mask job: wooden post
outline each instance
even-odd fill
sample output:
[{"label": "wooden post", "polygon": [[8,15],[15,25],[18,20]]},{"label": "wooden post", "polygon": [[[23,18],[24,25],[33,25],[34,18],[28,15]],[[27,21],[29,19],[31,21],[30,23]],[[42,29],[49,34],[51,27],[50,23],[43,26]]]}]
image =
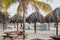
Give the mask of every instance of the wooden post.
[{"label": "wooden post", "polygon": [[5,28],[4,27],[4,22],[3,25],[3,32]]},{"label": "wooden post", "polygon": [[4,26],[5,22],[3,19],[3,32],[5,30]]},{"label": "wooden post", "polygon": [[56,24],[56,36],[58,36],[58,21]]},{"label": "wooden post", "polygon": [[17,23],[17,32],[18,30],[18,21]]},{"label": "wooden post", "polygon": [[34,31],[36,34],[36,21],[34,24]]}]

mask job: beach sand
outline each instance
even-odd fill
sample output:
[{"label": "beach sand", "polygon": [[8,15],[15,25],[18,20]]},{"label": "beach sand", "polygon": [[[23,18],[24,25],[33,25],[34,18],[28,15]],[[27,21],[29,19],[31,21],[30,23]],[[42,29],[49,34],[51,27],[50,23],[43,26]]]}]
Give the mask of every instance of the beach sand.
[{"label": "beach sand", "polygon": [[[54,30],[50,30],[50,31],[40,31],[40,30],[37,30],[37,33],[35,35],[34,30],[26,30],[26,34],[28,34],[25,40],[32,40],[32,39],[35,39],[38,38],[39,39],[47,40],[50,39],[50,36],[54,36],[55,35],[55,29]],[[2,29],[0,29],[0,40],[3,40],[2,35],[4,34],[3,32]],[[18,38],[18,37],[17,38],[13,38],[13,40],[24,40],[22,39],[23,37],[22,36]],[[11,40],[9,38],[6,38],[5,40]],[[10,31],[9,29],[5,29]],[[60,30],[59,30],[59,34],[60,34]],[[11,29],[12,30],[12,29]]]}]

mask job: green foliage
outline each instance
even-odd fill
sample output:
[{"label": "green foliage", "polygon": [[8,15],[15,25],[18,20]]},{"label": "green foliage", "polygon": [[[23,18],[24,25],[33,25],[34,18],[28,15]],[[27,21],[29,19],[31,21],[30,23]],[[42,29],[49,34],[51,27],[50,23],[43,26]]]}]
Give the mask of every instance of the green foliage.
[{"label": "green foliage", "polygon": [[0,8],[7,10],[8,7],[9,9],[9,6],[13,3],[17,2],[19,0],[0,0]]},{"label": "green foliage", "polygon": [[0,10],[3,9],[1,10],[6,10],[6,11],[2,13],[5,14],[3,15],[10,16],[8,12],[7,13],[7,10],[10,6],[12,4],[18,1],[19,0],[0,0]]},{"label": "green foliage", "polygon": [[51,8],[50,5],[49,5],[46,3],[38,1],[30,1],[34,3],[35,6],[36,4],[36,7],[42,9],[44,11],[49,12],[47,13],[51,12]]},{"label": "green foliage", "polygon": [[[25,3],[26,7],[27,7],[29,3],[32,3],[34,7],[35,6],[38,10],[39,8],[49,13],[50,11],[51,13],[51,8],[47,3],[41,2],[37,0],[27,0],[25,1],[26,5]],[[18,1],[19,0],[0,0],[0,8],[7,10],[10,6],[12,4]],[[17,13],[21,12],[22,10],[23,12],[22,8],[21,4],[22,4],[21,2],[17,9]],[[46,0],[48,1],[50,0]],[[22,0],[22,1],[23,1],[24,0]]]},{"label": "green foliage", "polygon": [[9,16],[10,16],[8,12],[1,12],[0,10],[0,14],[3,14],[8,17]]},{"label": "green foliage", "polygon": [[4,12],[2,13],[6,16],[10,16],[8,12]]}]

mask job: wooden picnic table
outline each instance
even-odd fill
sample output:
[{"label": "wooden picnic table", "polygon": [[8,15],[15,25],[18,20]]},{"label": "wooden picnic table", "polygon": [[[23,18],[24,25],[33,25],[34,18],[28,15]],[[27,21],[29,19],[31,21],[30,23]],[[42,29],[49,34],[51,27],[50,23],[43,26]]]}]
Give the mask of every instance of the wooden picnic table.
[{"label": "wooden picnic table", "polygon": [[[4,40],[5,38],[10,38],[11,40],[14,40],[12,38],[16,36],[20,36],[23,35],[23,32],[22,31],[6,31],[4,32],[6,35],[4,35],[2,37],[4,37]],[[16,35],[14,36],[14,35]]]}]

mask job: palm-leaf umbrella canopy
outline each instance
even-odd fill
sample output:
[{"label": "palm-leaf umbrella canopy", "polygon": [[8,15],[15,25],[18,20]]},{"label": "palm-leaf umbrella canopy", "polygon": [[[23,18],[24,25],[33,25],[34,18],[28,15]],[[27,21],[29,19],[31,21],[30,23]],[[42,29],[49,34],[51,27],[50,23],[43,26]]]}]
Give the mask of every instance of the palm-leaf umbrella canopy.
[{"label": "palm-leaf umbrella canopy", "polygon": [[17,14],[16,14],[11,18],[11,22],[23,22],[23,17],[21,15]]},{"label": "palm-leaf umbrella canopy", "polygon": [[53,17],[53,13],[49,13],[45,18],[44,22],[45,21],[47,23],[54,23],[56,21],[54,15]]},{"label": "palm-leaf umbrella canopy", "polygon": [[53,16],[54,16],[56,21],[59,22],[60,22],[60,7],[56,8],[53,12],[52,10]]},{"label": "palm-leaf umbrella canopy", "polygon": [[18,23],[22,23],[23,21],[23,17],[19,14],[18,13],[16,14],[11,18],[11,22],[16,22],[17,24],[17,32],[18,30]]},{"label": "palm-leaf umbrella canopy", "polygon": [[4,17],[3,13],[1,11],[0,14],[0,22],[4,21],[2,20]]},{"label": "palm-leaf umbrella canopy", "polygon": [[10,18],[6,15],[0,11],[0,22],[9,22],[10,20]]},{"label": "palm-leaf umbrella canopy", "polygon": [[31,22],[33,23],[38,22],[42,22],[40,23],[44,22],[44,19],[42,15],[38,12],[33,12],[31,15],[26,18],[26,21],[31,23]]},{"label": "palm-leaf umbrella canopy", "polygon": [[30,16],[27,17],[26,21],[32,23],[30,22],[34,23],[34,30],[36,34],[36,22],[44,23],[42,22],[44,22],[44,18],[43,17],[40,13],[36,11],[37,12],[33,12]]}]

